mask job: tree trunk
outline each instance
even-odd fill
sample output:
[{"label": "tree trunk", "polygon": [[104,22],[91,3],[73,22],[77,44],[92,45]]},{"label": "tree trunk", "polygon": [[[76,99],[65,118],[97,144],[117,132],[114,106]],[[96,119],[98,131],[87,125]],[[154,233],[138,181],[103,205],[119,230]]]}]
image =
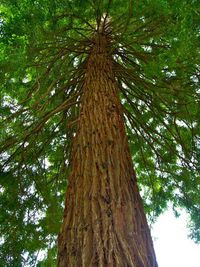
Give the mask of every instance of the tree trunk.
[{"label": "tree trunk", "polygon": [[141,199],[139,195],[135,174],[133,168],[123,119],[121,103],[120,104],[118,86],[114,76],[113,65],[112,58],[109,53],[109,42],[106,34],[102,33],[94,36],[94,43],[87,60],[81,103],[80,115],[77,128],[77,133],[73,142],[72,155],[72,170],[69,178],[69,182],[67,191],[63,225],[58,240],[58,267],[89,267],[93,266],[110,267],[114,266],[125,267],[156,267],[157,265],[151,237],[145,216]]}]

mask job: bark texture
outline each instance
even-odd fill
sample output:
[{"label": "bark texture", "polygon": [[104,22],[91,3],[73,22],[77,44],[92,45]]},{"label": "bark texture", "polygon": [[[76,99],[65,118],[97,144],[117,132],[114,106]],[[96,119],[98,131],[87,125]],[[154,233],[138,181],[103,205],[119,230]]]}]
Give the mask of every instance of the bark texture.
[{"label": "bark texture", "polygon": [[66,198],[66,204],[64,214],[64,219],[58,241],[58,267],[89,267],[98,266],[105,267],[109,266],[130,267],[156,267],[157,265],[150,233],[145,216],[141,199],[138,190],[134,173],[122,114],[122,110],[118,94],[118,86],[115,80],[113,69],[113,63],[109,51],[109,42],[105,34],[101,33],[96,35],[94,39],[94,45],[87,60],[80,114],[76,136],[74,140],[72,152],[72,170],[69,180]]}]

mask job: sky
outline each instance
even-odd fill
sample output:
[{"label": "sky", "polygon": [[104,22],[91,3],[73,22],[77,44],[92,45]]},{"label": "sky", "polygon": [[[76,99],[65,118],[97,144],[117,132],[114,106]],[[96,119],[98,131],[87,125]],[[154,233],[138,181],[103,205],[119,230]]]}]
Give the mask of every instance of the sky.
[{"label": "sky", "polygon": [[187,237],[189,232],[187,225],[187,217],[186,213],[182,212],[180,217],[176,218],[171,210],[169,210],[159,217],[157,221],[153,226],[151,230],[152,238],[153,236],[154,246],[155,250],[159,267],[200,267],[200,245],[195,244],[192,240]]}]

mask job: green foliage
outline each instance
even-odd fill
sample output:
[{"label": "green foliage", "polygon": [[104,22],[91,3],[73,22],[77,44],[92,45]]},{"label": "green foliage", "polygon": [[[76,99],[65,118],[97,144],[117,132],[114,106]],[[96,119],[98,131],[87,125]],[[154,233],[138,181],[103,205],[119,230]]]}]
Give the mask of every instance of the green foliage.
[{"label": "green foliage", "polygon": [[[101,20],[109,17],[109,27],[113,30],[109,34],[112,39],[110,51],[113,58],[115,75],[119,85],[131,151],[139,183],[143,196],[145,208],[150,220],[154,221],[166,208],[172,202],[175,212],[178,207],[186,208],[191,218],[188,224],[191,231],[190,236],[196,241],[200,241],[199,208],[200,191],[199,168],[200,148],[198,114],[200,113],[199,96],[200,59],[199,42],[199,20],[200,10],[199,1],[144,0],[140,1],[105,0],[87,1],[76,0],[71,1],[51,0],[30,1],[26,0],[2,0],[0,6],[0,126],[1,130],[0,141],[1,158],[0,163],[0,229],[1,233],[0,252],[0,266],[55,266],[56,248],[56,239],[62,218],[64,197],[70,165],[71,142],[76,130],[76,122],[79,112],[85,61],[92,44],[92,34],[97,30]],[[42,261],[41,256],[44,251],[47,257]]]}]

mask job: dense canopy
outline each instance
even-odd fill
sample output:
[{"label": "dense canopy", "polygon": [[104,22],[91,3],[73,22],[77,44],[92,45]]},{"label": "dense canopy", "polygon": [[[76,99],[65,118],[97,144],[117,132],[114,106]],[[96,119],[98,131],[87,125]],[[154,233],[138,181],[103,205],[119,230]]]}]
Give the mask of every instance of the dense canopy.
[{"label": "dense canopy", "polygon": [[[76,123],[79,112],[85,61],[92,44],[92,36],[104,19],[109,21],[112,56],[115,62],[114,69],[116,80],[120,87],[120,96],[124,114],[132,157],[148,218],[153,222],[170,204],[178,215],[178,208],[185,208],[190,216],[189,225],[191,237],[196,241],[200,241],[200,232],[199,203],[200,195],[199,158],[200,154],[199,123],[200,107],[199,103],[200,57],[199,44],[200,28],[199,22],[200,10],[199,1],[141,0],[143,1],[101,0],[86,1],[80,0],[40,0],[36,1],[20,0],[2,0],[0,6],[0,154],[0,229],[1,233],[0,252],[0,266],[49,266],[55,261],[56,249],[56,239],[62,218],[64,196],[67,184],[67,177],[70,170],[70,151],[72,139],[76,132]],[[41,262],[44,252],[47,257]]]}]

